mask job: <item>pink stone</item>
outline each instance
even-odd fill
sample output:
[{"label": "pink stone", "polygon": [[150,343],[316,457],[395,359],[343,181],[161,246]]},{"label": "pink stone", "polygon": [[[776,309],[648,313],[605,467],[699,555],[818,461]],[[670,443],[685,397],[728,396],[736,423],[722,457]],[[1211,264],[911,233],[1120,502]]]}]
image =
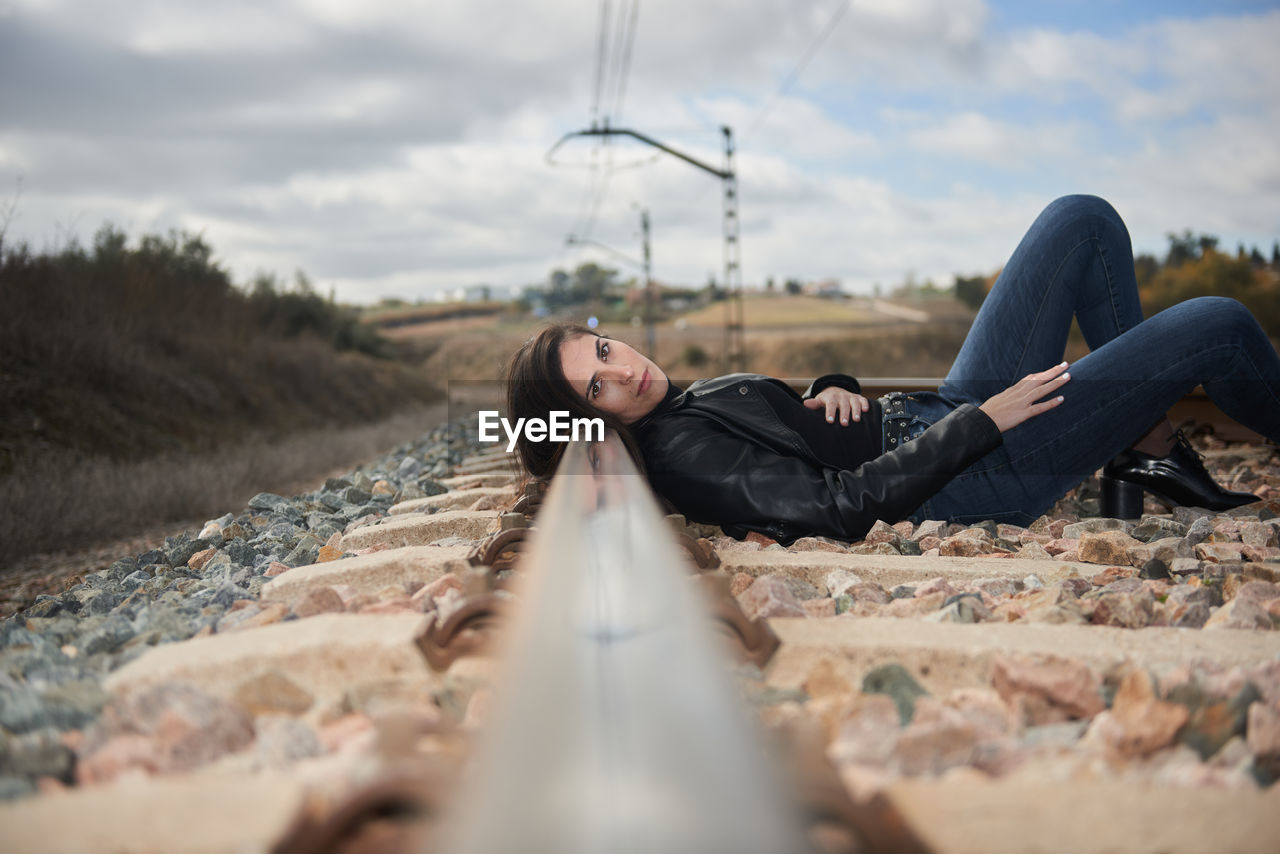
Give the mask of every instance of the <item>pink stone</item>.
[{"label": "pink stone", "polygon": [[990,552],[993,546],[991,539],[982,532],[983,537],[973,536],[965,532],[947,538],[941,541],[939,548],[940,555],[945,556],[971,557]]},{"label": "pink stone", "polygon": [[1187,722],[1189,715],[1188,709],[1183,705],[1161,701],[1156,697],[1151,676],[1144,670],[1138,669],[1130,672],[1121,682],[1110,711],[1101,713],[1095,717],[1085,737],[1087,743],[1100,744],[1106,749],[1122,757],[1147,756],[1171,744],[1178,732]]},{"label": "pink stone", "polygon": [[1273,704],[1269,705],[1263,702],[1254,702],[1249,706],[1246,731],[1246,743],[1260,765],[1273,771],[1280,769],[1280,708]]},{"label": "pink stone", "polygon": [[[978,729],[955,710],[943,707],[941,715],[917,714],[910,725],[900,733],[893,750],[891,766],[907,775],[937,775],[950,768],[972,764],[980,737]],[[918,708],[923,704],[917,701]]]},{"label": "pink stone", "polygon": [[317,735],[326,752],[332,752],[347,742],[365,732],[372,731],[374,724],[368,715],[362,712],[353,712],[326,723],[317,730]]},{"label": "pink stone", "polygon": [[936,551],[940,552],[941,539],[934,535],[927,535],[919,538],[918,542],[921,548],[922,552],[927,551]]},{"label": "pink stone", "polygon": [[152,739],[140,734],[129,733],[112,737],[91,753],[78,759],[75,769],[76,781],[82,785],[92,785],[110,781],[129,771],[140,771],[150,774],[162,771],[163,762]]},{"label": "pink stone", "polygon": [[1194,552],[1196,557],[1202,560],[1220,563],[1228,563],[1241,561],[1243,557],[1242,551],[1244,547],[1239,543],[1221,542],[1203,542],[1195,545]]},{"label": "pink stone", "polygon": [[[100,719],[84,742],[81,762],[88,762],[94,780],[106,779],[102,774],[119,773],[132,767],[159,772],[189,771],[220,757],[248,746],[253,740],[252,719],[235,704],[212,696],[184,683],[162,683],[128,695],[114,697],[104,708]],[[135,738],[113,748],[100,765],[94,765],[94,755],[112,741],[123,736],[144,737],[151,745],[144,747]]]},{"label": "pink stone", "polygon": [[1150,625],[1154,618],[1155,597],[1145,588],[1135,592],[1125,592],[1105,593],[1096,600],[1092,617],[1093,624],[1127,628],[1142,628]]},{"label": "pink stone", "polygon": [[1258,563],[1270,561],[1280,561],[1280,548],[1274,547],[1262,547],[1251,545],[1243,545],[1241,548],[1241,556],[1247,561]]},{"label": "pink stone", "polygon": [[314,588],[293,605],[293,612],[299,619],[324,613],[341,613],[345,608],[345,604],[338,592],[331,587]]},{"label": "pink stone", "polygon": [[949,597],[957,592],[943,577],[937,577],[928,580],[919,585],[916,589],[914,595],[917,598],[932,595],[936,593],[942,593]]},{"label": "pink stone", "polygon": [[805,617],[806,612],[796,599],[790,588],[782,578],[770,574],[756,579],[749,588],[738,597],[739,604],[749,619],[777,617]]},{"label": "pink stone", "polygon": [[756,578],[745,572],[736,572],[730,582],[730,592],[735,598],[739,596],[749,588]]},{"label": "pink stone", "polygon": [[[944,701],[947,706],[954,709],[981,732],[997,735],[1004,735],[1009,733],[1013,727],[1011,711],[999,694],[992,690],[979,688],[963,688],[952,691]],[[918,700],[916,716],[920,713],[920,700]]]},{"label": "pink stone", "polygon": [[417,608],[423,611],[429,611],[436,609],[435,598],[442,596],[449,590],[456,590],[459,594],[463,592],[463,582],[458,576],[452,573],[446,573],[432,582],[420,588],[412,595],[411,600]]},{"label": "pink stone", "polygon": [[1260,522],[1248,522],[1240,526],[1241,542],[1246,545],[1261,548],[1280,545],[1277,541],[1276,529],[1270,525]]},{"label": "pink stone", "polygon": [[850,596],[857,602],[865,602],[877,604],[886,604],[893,601],[892,596],[881,586],[873,582],[864,582],[849,585],[843,592]]},{"label": "pink stone", "polygon": [[840,671],[836,664],[829,658],[824,657],[810,669],[802,685],[805,692],[812,699],[833,698],[849,698],[855,693],[850,682]]},{"label": "pink stone", "polygon": [[941,531],[946,527],[946,523],[938,520],[925,520],[915,529],[911,536],[915,540],[919,541],[926,537],[934,537],[940,540],[942,537]]},{"label": "pink stone", "polygon": [[1057,722],[1073,718],[1088,718],[1105,708],[1101,696],[1101,677],[1082,662],[1051,655],[1019,656],[997,656],[993,664],[993,686],[1003,700],[1019,711],[1022,718],[1029,725]]},{"label": "pink stone", "polygon": [[887,523],[881,520],[877,520],[873,525],[864,538],[864,542],[872,544],[877,543],[894,543],[901,539],[899,532],[893,527]]},{"label": "pink stone", "polygon": [[1235,594],[1235,598],[1261,603],[1280,597],[1280,585],[1264,581],[1246,581],[1239,587]]},{"label": "pink stone", "polygon": [[1016,553],[1018,557],[1025,559],[1038,560],[1047,560],[1053,557],[1040,542],[1031,541],[1025,544]]},{"label": "pink stone", "polygon": [[1273,659],[1263,664],[1259,665],[1248,672],[1247,677],[1257,688],[1266,702],[1274,706],[1280,706],[1280,659]]},{"label": "pink stone", "polygon": [[1204,629],[1272,629],[1272,617],[1260,603],[1251,599],[1238,597],[1213,610],[1204,625]]},{"label": "pink stone", "polygon": [[1081,535],[1077,549],[1081,561],[1096,564],[1127,565],[1130,563],[1129,550],[1144,545],[1121,530],[1108,530],[1097,532],[1086,532]]},{"label": "pink stone", "polygon": [[1062,554],[1069,551],[1075,552],[1078,545],[1078,541],[1074,539],[1062,538],[1056,538],[1042,545],[1048,554],[1055,556]]},{"label": "pink stone", "polygon": [[789,548],[789,550],[798,552],[813,551],[820,551],[840,553],[846,553],[849,551],[846,547],[814,537],[803,537],[794,541]]},{"label": "pink stone", "polygon": [[828,755],[837,763],[853,763],[882,766],[888,762],[900,733],[900,720],[896,704],[889,696],[881,694],[856,695],[849,713],[840,727],[838,734],[828,749]]},{"label": "pink stone", "polygon": [[421,613],[419,608],[407,596],[393,599],[385,599],[371,603],[359,609],[358,613],[366,615],[406,614]]},{"label": "pink stone", "polygon": [[891,544],[884,542],[879,543],[863,543],[850,547],[847,551],[852,554],[867,555],[899,555],[900,551]]},{"label": "pink stone", "polygon": [[281,575],[289,571],[290,567],[278,561],[271,561],[264,572],[264,576],[269,578]]},{"label": "pink stone", "polygon": [[914,526],[909,520],[904,520],[896,523],[891,526],[894,531],[903,539],[909,539],[913,536]]},{"label": "pink stone", "polygon": [[194,553],[189,559],[187,563],[188,567],[195,571],[201,571],[217,552],[216,548],[209,548]]},{"label": "pink stone", "polygon": [[833,617],[836,615],[836,604],[833,598],[818,598],[801,602],[802,607],[807,616],[816,618]]},{"label": "pink stone", "polygon": [[948,594],[939,592],[920,597],[912,598],[896,599],[885,605],[881,612],[883,616],[903,618],[911,618],[924,616],[938,610],[946,599]]}]

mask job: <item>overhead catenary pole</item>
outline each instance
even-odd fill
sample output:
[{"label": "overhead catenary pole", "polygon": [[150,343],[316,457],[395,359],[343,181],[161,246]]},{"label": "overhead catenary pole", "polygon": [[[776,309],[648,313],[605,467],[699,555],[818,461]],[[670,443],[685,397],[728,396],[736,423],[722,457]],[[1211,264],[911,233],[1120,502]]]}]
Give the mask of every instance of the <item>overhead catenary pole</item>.
[{"label": "overhead catenary pole", "polygon": [[644,271],[644,317],[646,329],[646,354],[650,360],[656,359],[655,308],[655,285],[652,277],[651,266],[650,222],[648,210],[643,208],[641,213]]},{"label": "overhead catenary pole", "polygon": [[724,183],[723,229],[724,245],[724,284],[727,302],[723,362],[726,371],[742,370],[745,366],[744,332],[740,256],[737,177],[734,168],[734,149],[732,131],[728,126],[721,127],[724,144],[724,168],[717,168],[635,130],[624,128],[612,128],[606,123],[583,130],[567,133],[547,151],[546,160],[553,164],[552,155],[569,139],[582,136],[628,136],[667,153],[721,179]]}]

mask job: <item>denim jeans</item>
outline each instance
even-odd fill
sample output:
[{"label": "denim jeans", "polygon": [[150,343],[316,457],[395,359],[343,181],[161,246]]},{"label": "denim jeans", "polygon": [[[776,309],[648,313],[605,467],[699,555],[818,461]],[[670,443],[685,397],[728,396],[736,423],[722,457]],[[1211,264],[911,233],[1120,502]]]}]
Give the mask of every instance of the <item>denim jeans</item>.
[{"label": "denim jeans", "polygon": [[1280,442],[1280,358],[1249,310],[1234,300],[1212,296],[1188,300],[1144,320],[1138,298],[1130,238],[1123,222],[1110,204],[1093,196],[1069,196],[1054,201],[1041,213],[1013,254],[984,303],[942,387],[935,393],[916,394],[907,404],[910,413],[932,424],[960,403],[978,404],[1030,373],[1042,371],[1062,361],[1072,318],[1076,318],[1091,352],[1069,367],[1071,378],[1061,389],[1064,403],[1003,433],[1003,445],[974,463],[911,515],[911,519],[994,520],[1026,525],[1047,510],[1059,498],[1152,428],[1176,401],[1200,384],[1223,413],[1271,440]]}]

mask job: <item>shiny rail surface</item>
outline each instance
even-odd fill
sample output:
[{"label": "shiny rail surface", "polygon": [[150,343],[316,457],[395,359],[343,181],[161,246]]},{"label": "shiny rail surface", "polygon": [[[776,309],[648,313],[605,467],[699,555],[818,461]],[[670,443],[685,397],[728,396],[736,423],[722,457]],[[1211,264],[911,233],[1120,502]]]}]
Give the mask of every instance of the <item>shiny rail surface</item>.
[{"label": "shiny rail surface", "polygon": [[499,688],[468,779],[431,850],[452,854],[645,852],[655,854],[774,854],[809,851],[799,817],[732,682],[723,642],[712,631],[708,608],[647,487],[614,436],[603,443],[571,446],[538,513],[537,525],[521,559],[515,609],[500,652]]}]

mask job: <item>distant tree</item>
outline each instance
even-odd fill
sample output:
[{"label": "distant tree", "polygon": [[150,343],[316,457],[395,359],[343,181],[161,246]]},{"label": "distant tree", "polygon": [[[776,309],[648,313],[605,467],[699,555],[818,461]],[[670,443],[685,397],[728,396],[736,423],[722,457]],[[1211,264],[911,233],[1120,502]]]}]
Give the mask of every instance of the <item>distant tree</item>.
[{"label": "distant tree", "polygon": [[798,295],[802,293],[803,287],[801,282],[798,279],[790,278],[786,280],[784,285],[786,293],[790,295]]},{"label": "distant tree", "polygon": [[955,278],[954,293],[957,300],[972,309],[978,309],[982,304],[988,291],[987,281],[986,277],[980,276],[965,277],[957,274]]}]

